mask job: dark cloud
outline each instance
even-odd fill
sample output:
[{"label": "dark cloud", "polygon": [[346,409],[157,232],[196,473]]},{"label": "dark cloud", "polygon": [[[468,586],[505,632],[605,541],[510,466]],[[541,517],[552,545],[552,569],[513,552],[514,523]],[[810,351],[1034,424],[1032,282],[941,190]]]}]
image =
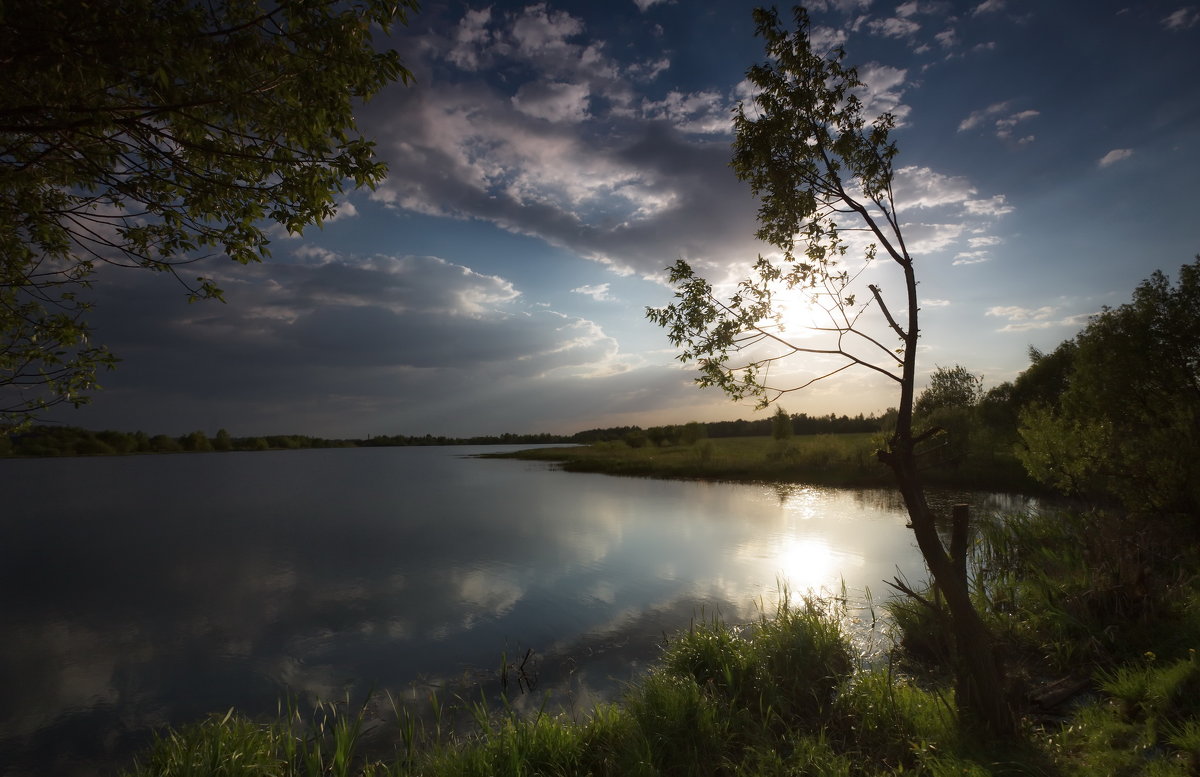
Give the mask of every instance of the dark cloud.
[{"label": "dark cloud", "polygon": [[187,304],[162,276],[115,270],[105,272],[95,286],[96,335],[124,359],[116,372],[105,375],[98,405],[60,418],[74,424],[176,433],[224,425],[237,435],[299,431],[330,436],[358,436],[382,432],[466,434],[539,429],[576,430],[595,418],[670,406],[689,385],[678,368],[640,368],[620,354],[616,341],[592,321],[526,303],[509,282],[433,257],[374,257],[365,261],[333,260],[318,264],[269,264],[219,271],[228,302]]},{"label": "dark cloud", "polygon": [[[633,99],[634,86],[646,72],[647,62],[615,60],[602,41],[578,42],[583,22],[537,4],[518,14],[468,12],[453,37],[422,36],[423,61],[413,66],[431,80],[420,90],[391,91],[387,105],[374,104],[365,116],[368,133],[377,138],[393,173],[375,196],[395,207],[458,218],[482,219],[509,231],[535,236],[624,272],[652,275],[679,256],[722,262],[743,261],[754,256],[755,205],[747,187],[729,169],[730,115],[736,95],[713,90],[690,93],[671,91],[661,100]],[[486,66],[490,74],[504,73],[504,78],[479,79],[476,71]],[[662,72],[667,63],[655,62],[653,72]]]}]

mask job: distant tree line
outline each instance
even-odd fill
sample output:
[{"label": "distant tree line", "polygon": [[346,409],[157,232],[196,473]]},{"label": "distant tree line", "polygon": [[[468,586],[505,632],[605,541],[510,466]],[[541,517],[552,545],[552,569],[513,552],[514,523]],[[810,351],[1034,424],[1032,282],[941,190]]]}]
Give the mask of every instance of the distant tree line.
[{"label": "distant tree line", "polygon": [[[211,436],[201,430],[179,436],[149,435],[141,431],[130,433],[112,430],[94,431],[68,426],[34,426],[0,439],[0,456],[39,457],[191,452],[287,450],[321,448],[520,444],[585,444],[608,441],[625,441],[637,447],[688,444],[710,437],[766,436],[773,434],[773,418],[750,421],[742,420],[649,427],[625,426],[592,429],[569,435],[544,433],[522,434],[509,433],[461,438],[441,435],[372,435],[365,439],[329,439],[305,435],[277,435],[233,437],[224,428]],[[811,416],[801,413],[790,415],[793,432],[799,435],[878,431],[881,420],[874,416]]]}]

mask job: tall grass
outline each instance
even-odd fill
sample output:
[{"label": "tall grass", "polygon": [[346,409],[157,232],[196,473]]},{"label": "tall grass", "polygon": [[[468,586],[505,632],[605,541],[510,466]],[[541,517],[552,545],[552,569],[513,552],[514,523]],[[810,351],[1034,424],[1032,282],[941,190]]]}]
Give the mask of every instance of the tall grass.
[{"label": "tall grass", "polygon": [[305,722],[292,710],[272,721],[255,722],[232,713],[164,734],[129,776],[158,775],[477,775],[481,777],[525,777],[529,775],[745,775],[863,775],[900,773],[971,773],[985,763],[965,755],[954,738],[954,717],[946,700],[888,673],[858,668],[842,626],[844,615],[834,604],[809,600],[794,603],[785,596],[774,614],[746,627],[729,627],[717,621],[700,622],[668,642],[658,664],[615,703],[600,706],[579,720],[539,711],[523,717],[507,706],[492,710],[483,702],[456,702],[474,717],[473,732],[451,735],[434,716],[428,722],[394,700],[389,752],[381,751],[378,740],[364,748],[364,708],[323,706]]},{"label": "tall grass", "polygon": [[[546,448],[487,455],[493,457],[560,462],[565,470],[628,476],[767,482],[796,482],[847,487],[894,487],[892,472],[878,461],[875,452],[884,443],[881,435],[865,433],[796,436],[782,441],[767,437],[716,438],[699,440],[690,445],[632,447],[622,442],[605,442],[584,446]],[[970,466],[958,464],[931,469],[924,474],[929,484],[937,486],[1032,492],[1039,486],[1026,476],[1012,455],[996,455],[984,462],[969,461]]]}]

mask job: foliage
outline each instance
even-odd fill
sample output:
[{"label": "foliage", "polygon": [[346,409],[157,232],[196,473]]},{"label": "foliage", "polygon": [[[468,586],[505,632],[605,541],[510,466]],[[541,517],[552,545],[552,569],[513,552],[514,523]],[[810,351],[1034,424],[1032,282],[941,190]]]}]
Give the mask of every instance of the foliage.
[{"label": "foliage", "polygon": [[1130,303],[1098,313],[1074,340],[1066,387],[1059,399],[1029,406],[1021,415],[1022,459],[1035,478],[1074,493],[1115,498],[1130,510],[1196,514],[1200,507],[1200,403],[1200,256],[1191,264],[1182,266],[1175,286],[1159,271],[1138,286]]},{"label": "foliage", "polygon": [[[659,309],[647,309],[647,317],[667,329],[670,340],[681,348],[680,361],[698,361],[700,386],[717,386],[736,399],[755,395],[763,407],[785,393],[801,389],[857,364],[902,383],[901,375],[891,370],[908,346],[897,349],[884,344],[862,325],[863,312],[878,303],[896,336],[907,337],[887,312],[877,287],[870,287],[866,302],[859,305],[853,286],[863,268],[842,264],[847,248],[837,214],[848,211],[868,221],[875,239],[897,263],[909,265],[891,197],[892,160],[897,150],[887,137],[895,121],[888,113],[869,121],[856,91],[863,86],[854,69],[844,66],[842,51],[827,55],[811,48],[806,11],[796,8],[794,33],[784,30],[776,11],[755,10],[758,35],[764,38],[769,62],[751,67],[746,78],[759,91],[751,106],[740,105],[735,117],[734,170],[760,198],[758,238],[777,248],[782,258],[778,263],[760,255],[752,273],[726,302],[682,259],[669,269],[678,302]],[[780,287],[806,292],[822,319],[813,329],[836,335],[828,347],[807,347],[784,332],[774,299]],[[798,354],[839,360],[832,370],[789,386],[767,380],[772,365]],[[875,258],[876,245],[866,251],[867,264]],[[730,365],[735,356],[745,359]]]},{"label": "foliage", "polygon": [[[871,118],[858,93],[864,86],[840,49],[828,52],[815,47],[806,10],[794,10],[794,31],[786,30],[775,10],[756,9],[757,34],[765,40],[766,62],[750,67],[746,77],[756,95],[736,111],[733,168],[759,198],[757,237],[774,248],[776,258],[759,256],[752,272],[727,299],[681,258],[668,270],[676,301],[666,307],[646,310],[648,318],[666,329],[683,362],[697,361],[700,386],[716,386],[735,399],[756,396],[761,407],[854,366],[872,371],[896,383],[899,393],[895,428],[878,458],[890,468],[903,497],[923,559],[947,599],[961,688],[958,703],[974,722],[998,737],[1012,736],[1016,726],[1005,696],[1002,664],[993,653],[991,640],[969,596],[968,582],[951,559],[939,535],[922,485],[917,446],[933,433],[914,434],[913,421],[919,309],[914,261],[908,250],[893,193],[893,163],[898,149],[889,136],[896,123],[890,113]],[[775,298],[782,291],[804,294],[818,322],[810,330],[826,339],[820,344],[788,335]],[[860,278],[880,253],[887,261],[883,269],[901,273],[903,290],[890,308],[878,283],[860,289]],[[801,377],[772,377],[771,370],[801,354],[813,362]],[[846,230],[865,231],[871,241],[860,257],[847,258]]]},{"label": "foliage", "polygon": [[777,406],[776,411],[772,417],[772,435],[775,440],[785,440],[791,438],[794,433],[791,417],[782,406]]},{"label": "foliage", "polygon": [[237,0],[123,0],[119,3],[81,3],[62,0],[12,0],[0,8],[0,51],[4,51],[5,77],[0,85],[0,344],[0,423],[17,424],[38,410],[60,402],[80,405],[96,385],[95,371],[116,361],[103,346],[91,343],[86,292],[100,263],[172,273],[192,299],[220,298],[222,292],[209,277],[184,277],[182,267],[214,252],[245,264],[267,256],[270,224],[296,233],[333,215],[336,195],[347,186],[372,186],[384,178],[385,166],[374,158],[373,143],[355,134],[354,105],[394,80],[411,78],[393,50],[377,50],[372,38],[416,8],[416,0],[285,0],[267,5]]},{"label": "foliage", "polygon": [[979,533],[974,563],[977,586],[995,630],[1014,652],[1030,656],[1053,672],[1070,673],[1087,664],[1108,665],[1140,656],[1146,649],[1180,648],[1173,640],[1200,639],[1200,626],[1188,611],[1190,575],[1198,563],[1188,522],[1145,521],[1113,512],[1063,510],[988,518],[977,522]]},{"label": "foliage", "polygon": [[293,704],[276,720],[263,723],[252,721],[230,710],[222,716],[214,716],[202,722],[160,735],[127,776],[132,777],[237,777],[329,775],[335,777],[364,774],[357,754],[362,736],[365,706],[352,713],[345,709],[345,705],[319,704],[306,719]]},{"label": "foliage", "polygon": [[960,364],[951,368],[937,367],[931,377],[929,385],[915,400],[913,411],[915,417],[926,418],[936,410],[947,408],[971,408],[977,405],[982,396],[982,376],[976,376]]}]

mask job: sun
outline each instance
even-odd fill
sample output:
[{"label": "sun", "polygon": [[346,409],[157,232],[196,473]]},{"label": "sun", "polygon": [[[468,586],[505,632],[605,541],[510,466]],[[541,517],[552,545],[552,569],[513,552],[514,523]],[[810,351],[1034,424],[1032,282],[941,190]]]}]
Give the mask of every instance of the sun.
[{"label": "sun", "polygon": [[793,537],[784,538],[776,545],[771,561],[781,581],[787,585],[789,589],[797,592],[818,591],[836,584],[839,571],[836,567],[833,548],[826,542],[816,537]]}]

